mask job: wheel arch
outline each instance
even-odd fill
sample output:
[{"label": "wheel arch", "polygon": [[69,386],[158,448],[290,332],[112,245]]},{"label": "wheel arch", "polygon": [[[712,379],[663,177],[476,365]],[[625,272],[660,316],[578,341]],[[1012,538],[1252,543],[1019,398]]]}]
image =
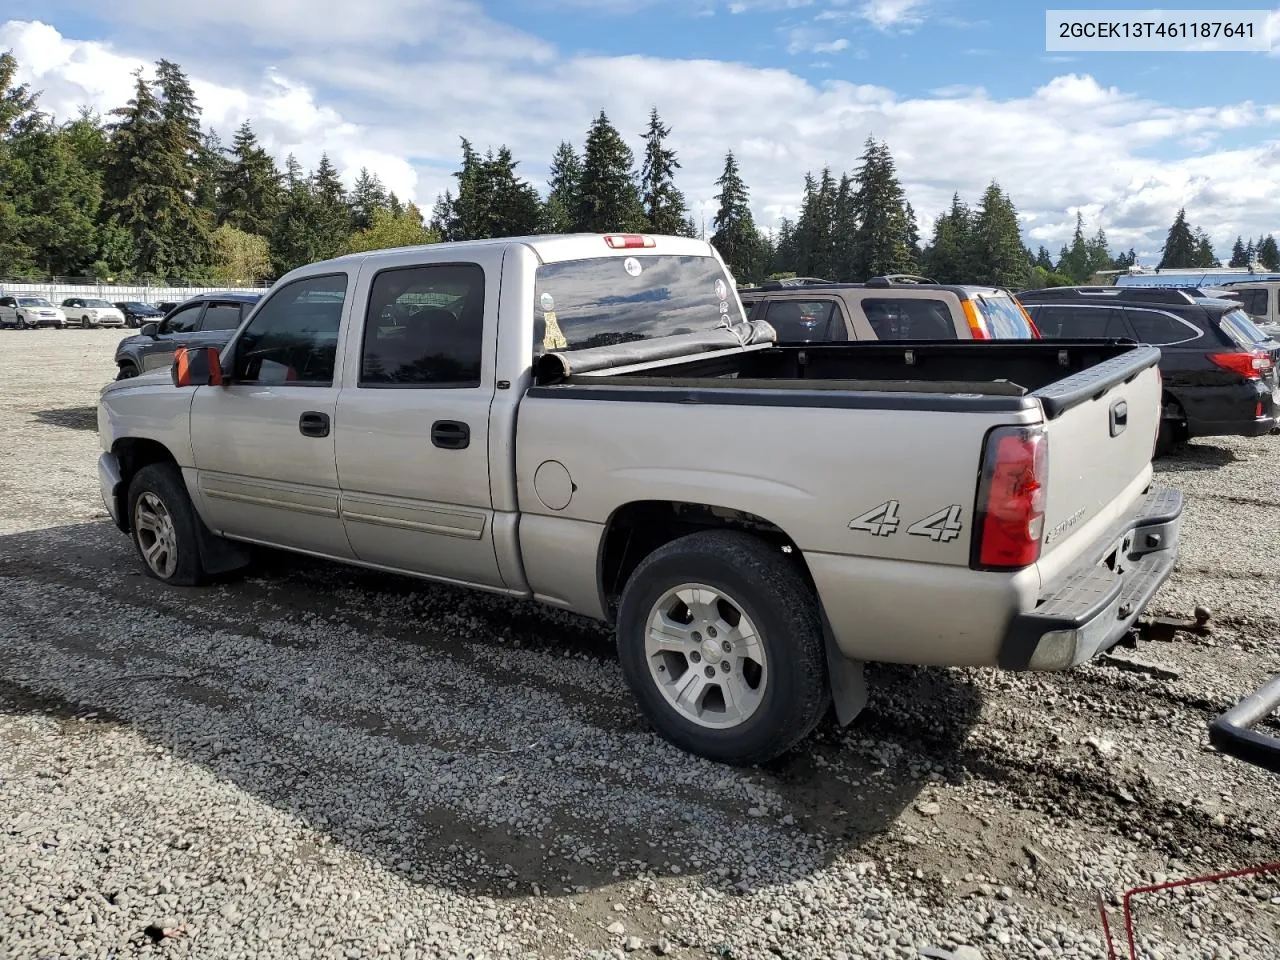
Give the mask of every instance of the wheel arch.
[{"label": "wheel arch", "polygon": [[118,509],[119,525],[122,531],[129,532],[131,522],[128,509],[128,489],[133,478],[143,467],[156,463],[170,463],[180,469],[177,459],[167,447],[158,441],[148,438],[125,437],[115,440],[111,452],[115,455],[120,465],[121,480],[114,492]]}]

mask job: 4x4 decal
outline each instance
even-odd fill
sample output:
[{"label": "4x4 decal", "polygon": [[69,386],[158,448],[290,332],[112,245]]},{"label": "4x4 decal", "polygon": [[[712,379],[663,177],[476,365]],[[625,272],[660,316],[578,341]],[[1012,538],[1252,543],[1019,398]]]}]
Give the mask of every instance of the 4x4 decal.
[{"label": "4x4 decal", "polygon": [[[959,537],[963,530],[963,507],[959,505],[950,505],[932,513],[907,527],[907,533],[916,536],[927,537],[937,543],[947,543]],[[854,518],[848,525],[849,529],[869,533],[875,536],[888,537],[898,532],[901,522],[899,514],[900,502],[896,500],[889,500]]]}]

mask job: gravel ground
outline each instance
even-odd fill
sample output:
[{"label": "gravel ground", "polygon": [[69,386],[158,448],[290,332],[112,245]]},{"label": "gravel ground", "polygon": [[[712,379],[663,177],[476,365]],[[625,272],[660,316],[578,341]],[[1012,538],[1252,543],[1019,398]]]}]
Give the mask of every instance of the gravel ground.
[{"label": "gravel ground", "polygon": [[[1186,615],[1199,602],[1214,610],[1214,633],[1148,644],[1136,653],[1159,671],[1094,664],[1064,675],[1024,676],[982,671],[874,667],[872,705],[848,730],[829,724],[799,753],[764,770],[732,771],[678,752],[646,729],[631,706],[606,634],[594,624],[538,607],[275,554],[263,555],[244,579],[201,590],[165,588],[143,577],[128,540],[107,522],[96,484],[96,399],[117,335],[103,330],[0,333],[0,955],[15,958],[158,956],[249,957],[808,957],[1104,958],[1098,895],[1123,937],[1119,894],[1138,885],[1280,860],[1279,779],[1209,749],[1206,722],[1280,667],[1280,616],[1276,612],[1280,439],[1200,441],[1159,467],[1163,480],[1189,494],[1180,569],[1156,601],[1157,611]],[[1134,898],[1142,958],[1258,958],[1280,956],[1280,877],[1253,877]]]}]

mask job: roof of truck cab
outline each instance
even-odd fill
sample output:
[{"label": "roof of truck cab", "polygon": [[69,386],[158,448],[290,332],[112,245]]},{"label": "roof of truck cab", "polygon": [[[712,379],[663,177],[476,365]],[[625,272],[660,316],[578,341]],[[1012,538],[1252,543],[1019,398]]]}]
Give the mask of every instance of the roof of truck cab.
[{"label": "roof of truck cab", "polygon": [[494,248],[517,244],[528,246],[543,263],[558,262],[609,256],[646,256],[661,255],[706,256],[714,254],[714,249],[709,242],[697,239],[653,234],[642,234],[655,240],[653,247],[611,248],[603,239],[611,234],[579,233],[575,234],[534,235],[447,242],[392,248],[349,254],[322,262],[327,265],[344,264],[395,256],[416,250],[431,251],[432,253]]}]

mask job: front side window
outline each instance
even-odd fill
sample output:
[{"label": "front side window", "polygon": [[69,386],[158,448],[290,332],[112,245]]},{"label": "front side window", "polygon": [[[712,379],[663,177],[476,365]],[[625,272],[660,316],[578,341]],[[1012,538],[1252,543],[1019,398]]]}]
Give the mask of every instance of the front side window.
[{"label": "front side window", "polygon": [[203,331],[223,331],[236,329],[239,325],[241,318],[241,310],[239,304],[229,303],[212,303],[206,308],[201,325]]},{"label": "front side window", "polygon": [[333,382],[341,317],[347,289],[347,275],[342,273],[295,280],[273,292],[255,315],[236,343],[233,377],[236,382],[285,383],[308,386],[330,386]]},{"label": "front side window", "polygon": [[373,280],[362,344],[360,387],[477,387],[481,384],[485,271],[477,264],[442,264],[382,270]]},{"label": "front side window", "polygon": [[578,350],[681,334],[708,331],[727,324],[738,326],[745,322],[731,280],[717,260],[709,256],[647,255],[637,256],[611,256],[547,264],[537,267],[534,290],[534,357],[551,350]]},{"label": "front side window", "polygon": [[164,323],[164,328],[162,332],[172,334],[188,333],[195,330],[203,307],[203,303],[197,303],[173,313]]},{"label": "front side window", "polygon": [[835,300],[805,300],[782,299],[770,301],[764,319],[776,331],[776,342],[802,342],[848,340],[847,332],[842,312]]},{"label": "front side window", "polygon": [[881,340],[921,340],[958,339],[948,304],[943,300],[919,298],[863,298],[860,305],[877,338]]}]

